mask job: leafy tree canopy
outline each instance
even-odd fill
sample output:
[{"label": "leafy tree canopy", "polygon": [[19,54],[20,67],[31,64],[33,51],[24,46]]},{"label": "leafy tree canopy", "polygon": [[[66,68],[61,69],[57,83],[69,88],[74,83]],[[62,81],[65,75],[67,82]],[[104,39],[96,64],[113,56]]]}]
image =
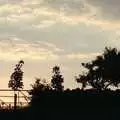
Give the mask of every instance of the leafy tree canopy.
[{"label": "leafy tree canopy", "polygon": [[83,89],[88,85],[92,86],[92,87],[97,89],[104,90],[108,88],[110,86],[118,87],[120,82],[120,50],[119,52],[116,48],[106,47],[105,48],[105,49],[102,55],[96,57],[94,61],[93,59],[91,62],[86,63],[82,63],[82,66],[88,70],[88,72],[83,74],[80,74],[77,78],[76,76],[76,80],[78,83],[82,83],[82,89]]},{"label": "leafy tree canopy", "polygon": [[8,87],[14,89],[12,90],[16,90],[20,88],[22,89],[23,87],[23,81],[22,83],[23,77],[23,73],[22,69],[21,69],[24,63],[24,62],[25,61],[21,60],[17,63],[19,64],[16,64],[15,68],[13,73],[11,74],[9,84],[8,82]]}]

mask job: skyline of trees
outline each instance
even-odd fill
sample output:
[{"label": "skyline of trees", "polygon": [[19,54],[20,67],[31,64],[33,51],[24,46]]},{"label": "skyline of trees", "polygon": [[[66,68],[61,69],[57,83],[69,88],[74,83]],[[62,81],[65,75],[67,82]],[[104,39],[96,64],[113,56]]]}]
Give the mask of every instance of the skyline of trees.
[{"label": "skyline of trees", "polygon": [[[55,118],[55,114],[56,116],[57,119],[58,115],[56,113],[63,117],[67,114],[69,114],[68,116],[74,115],[78,114],[79,118],[81,117],[80,114],[87,114],[89,115],[94,113],[95,114],[99,117],[100,114],[104,114],[108,113],[108,116],[113,115],[119,114],[120,102],[119,104],[120,98],[120,91],[119,89],[115,90],[108,89],[109,84],[110,85],[118,87],[120,82],[119,79],[120,72],[119,74],[120,66],[120,52],[115,48],[108,48],[106,47],[102,55],[98,56],[93,60],[87,63],[81,63],[87,70],[88,68],[88,72],[79,75],[75,77],[75,79],[78,83],[82,84],[82,88],[68,89],[64,89],[63,82],[64,84],[64,75],[63,77],[59,66],[55,65],[52,70],[53,75],[51,76],[51,80],[49,83],[47,80],[40,78],[36,78],[34,83],[32,85],[31,83],[31,88],[28,92],[30,101],[26,107],[22,107],[20,108],[16,103],[16,108],[6,109],[6,111],[13,111],[10,113],[17,111],[21,112],[23,115],[23,117],[35,119],[39,116],[43,115],[43,120],[46,116],[42,114],[48,115],[48,112],[51,117],[51,119]],[[11,76],[14,76],[10,79],[13,83],[16,81],[21,82],[23,77],[23,72],[21,68],[24,63],[24,61],[19,61],[14,70],[14,71]],[[17,87],[16,84],[12,84],[10,87],[14,90],[14,89],[18,90],[19,86],[19,83]],[[86,89],[88,85],[89,86],[93,87],[90,89]]]},{"label": "skyline of trees", "polygon": [[[81,88],[83,90],[89,86],[96,89],[103,90],[107,89],[110,86],[118,87],[120,83],[120,61],[120,50],[119,52],[116,48],[106,47],[105,48],[102,54],[98,56],[93,60],[89,62],[85,63],[81,63],[81,65],[89,72],[83,72],[83,74],[79,74],[78,76],[75,76],[75,80],[76,82],[81,84],[82,85]],[[48,88],[50,87],[54,90],[59,91],[63,91],[64,89],[63,82],[64,84],[64,78],[61,73],[60,68],[59,66],[55,65],[52,70],[53,76],[52,74],[51,83],[48,84],[46,80],[42,80],[45,83],[41,83],[41,79],[42,78],[36,78],[36,82],[35,85],[39,84],[40,89],[46,89],[46,88],[42,88],[42,85],[47,87]],[[22,60],[20,61],[19,61],[15,68],[13,73],[11,74],[9,84],[8,82],[8,87],[14,89],[23,88],[23,80],[22,82],[23,76],[23,72],[21,69],[24,63],[24,61]],[[31,86],[34,87],[36,86]],[[46,85],[45,84],[46,81]],[[47,84],[48,86],[46,86]]]}]

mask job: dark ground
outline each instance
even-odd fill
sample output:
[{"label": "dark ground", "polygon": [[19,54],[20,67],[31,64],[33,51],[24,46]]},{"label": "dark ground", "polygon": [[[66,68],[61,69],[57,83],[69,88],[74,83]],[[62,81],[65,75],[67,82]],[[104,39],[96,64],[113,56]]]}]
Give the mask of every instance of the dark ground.
[{"label": "dark ground", "polygon": [[0,112],[1,119],[2,118],[4,118],[4,120],[8,119],[13,120],[19,119],[24,120],[22,119],[29,120],[74,120],[91,120],[89,119],[96,120],[108,120],[112,119],[113,120],[120,119],[120,95],[119,91],[107,91],[101,92],[95,91],[91,91],[87,90],[89,91],[83,91],[55,92],[42,92],[33,97],[33,98],[29,106],[29,107],[14,111],[12,110],[7,111],[5,110]]}]

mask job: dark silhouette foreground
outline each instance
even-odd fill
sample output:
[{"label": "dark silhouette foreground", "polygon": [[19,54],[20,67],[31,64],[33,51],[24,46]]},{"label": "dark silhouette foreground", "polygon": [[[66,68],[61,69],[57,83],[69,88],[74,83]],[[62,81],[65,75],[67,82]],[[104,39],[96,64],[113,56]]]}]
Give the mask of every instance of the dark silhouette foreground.
[{"label": "dark silhouette foreground", "polygon": [[52,120],[71,119],[103,119],[101,120],[111,118],[115,119],[115,117],[119,116],[120,112],[120,98],[119,94],[120,94],[119,90],[115,91],[105,90],[107,91],[90,90],[82,91],[78,89],[76,89],[71,91],[67,90],[63,92],[55,91],[42,91],[38,93],[34,94],[34,97],[28,107],[21,109],[15,110],[17,111],[12,110],[6,111],[2,111],[1,110],[0,115],[3,116],[5,115],[6,119],[9,115],[9,118],[15,119],[15,116],[20,118],[23,119],[30,119],[34,120],[35,119],[42,120],[47,119]]},{"label": "dark silhouette foreground", "polygon": [[[101,56],[97,56],[96,59],[88,63],[82,63],[82,66],[87,69],[88,72],[79,75],[76,79],[77,82],[82,84],[82,88],[80,90],[79,88],[72,90],[66,89],[68,90],[64,90],[63,81],[64,83],[64,77],[61,75],[59,66],[57,66],[53,67],[53,75],[51,80],[51,84],[47,83],[44,79],[43,81],[39,78],[37,78],[35,82],[32,86],[32,88],[29,93],[31,96],[31,101],[27,107],[25,108],[13,110],[1,110],[0,113],[1,118],[4,117],[4,119],[17,119],[34,120],[38,119],[39,120],[64,120],[62,119],[69,120],[74,120],[78,119],[83,120],[85,119],[104,120],[114,119],[112,120],[119,119],[120,111],[120,90],[117,90],[113,91],[107,88],[110,87],[114,87],[118,88],[120,83],[120,52],[119,50],[118,52],[116,48],[108,48],[106,47],[104,52]],[[12,75],[9,86],[13,89],[20,88],[22,88],[23,85],[22,80],[23,73],[20,68],[19,70],[18,68]],[[92,89],[86,90],[85,90],[86,87],[91,85]],[[22,64],[24,63],[22,60]],[[20,64],[21,66],[21,61]],[[19,64],[18,67],[19,68]]]}]

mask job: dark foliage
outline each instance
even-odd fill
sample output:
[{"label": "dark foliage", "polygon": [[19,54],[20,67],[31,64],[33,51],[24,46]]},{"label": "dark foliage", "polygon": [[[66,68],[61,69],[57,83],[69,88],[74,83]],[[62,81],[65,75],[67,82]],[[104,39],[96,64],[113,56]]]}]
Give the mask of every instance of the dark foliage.
[{"label": "dark foliage", "polygon": [[107,119],[106,120],[112,117],[114,117],[113,119],[115,119],[115,116],[119,115],[120,113],[119,109],[120,107],[120,102],[119,104],[120,98],[120,92],[119,90],[115,91],[107,90],[102,91],[93,89],[83,91],[79,89],[72,89],[74,90],[57,91],[52,90],[50,91],[41,91],[38,96],[33,98],[29,107],[29,114],[31,111],[31,118],[35,119],[36,117],[34,116],[42,116],[43,114],[43,119],[48,119],[52,120],[61,119],[68,119],[66,118],[73,119],[96,119],[98,120],[99,118],[103,120],[103,119]]},{"label": "dark foliage", "polygon": [[53,74],[51,81],[51,86],[52,86],[54,90],[59,91],[63,91],[64,87],[62,84],[64,81],[64,80],[61,74],[60,73],[60,68],[58,66],[54,66],[56,67],[53,67],[53,72],[54,76]]},{"label": "dark foliage", "polygon": [[88,70],[89,71],[85,74],[82,74],[77,77],[76,76],[76,80],[78,83],[82,83],[82,89],[83,89],[88,85],[93,87],[94,88],[104,90],[108,88],[110,86],[118,87],[120,82],[120,52],[115,48],[108,48],[106,47],[103,54],[101,56],[97,56],[96,59],[88,63],[82,63],[82,66]]},{"label": "dark foliage", "polygon": [[35,100],[37,99],[35,98],[39,98],[42,92],[49,91],[53,90],[52,89],[50,84],[48,83],[47,82],[45,79],[37,78],[36,79],[35,83],[31,85],[32,87],[32,88],[29,92],[29,93],[31,96],[31,103],[30,104]]},{"label": "dark foliage", "polygon": [[14,89],[12,90],[16,90],[20,88],[23,88],[23,81],[22,83],[23,75],[23,70],[22,72],[21,68],[24,63],[24,61],[22,60],[17,63],[19,64],[16,64],[16,66],[14,70],[14,71],[10,77],[10,80],[8,84],[8,87]]}]

